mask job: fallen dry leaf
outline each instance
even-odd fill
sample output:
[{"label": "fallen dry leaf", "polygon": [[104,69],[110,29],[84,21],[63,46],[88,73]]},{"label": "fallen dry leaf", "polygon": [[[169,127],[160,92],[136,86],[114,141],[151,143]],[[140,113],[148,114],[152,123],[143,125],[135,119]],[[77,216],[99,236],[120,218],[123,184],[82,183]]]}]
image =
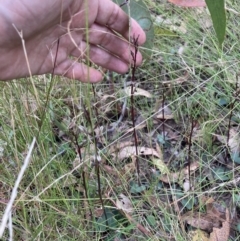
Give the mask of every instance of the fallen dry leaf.
[{"label": "fallen dry leaf", "polygon": [[77,154],[75,159],[74,160],[72,164],[74,169],[78,167],[76,166],[83,166],[87,163],[91,163],[89,162],[94,161],[95,157],[94,151],[95,153],[95,148],[94,144],[91,144],[87,147],[85,147],[81,148],[81,150],[82,158],[80,159],[78,154]]},{"label": "fallen dry leaf", "polygon": [[207,203],[206,206],[206,212],[217,219],[223,221],[225,221],[225,212],[224,207],[217,203],[213,203],[213,202],[211,203]]},{"label": "fallen dry leaf", "polygon": [[155,107],[155,113],[157,113],[156,118],[161,119],[167,120],[169,119],[173,119],[174,117],[172,113],[172,111],[169,107],[169,106],[165,104],[166,105],[162,106],[162,101],[157,101]]},{"label": "fallen dry leaf", "polygon": [[188,192],[190,189],[190,183],[189,179],[185,179],[184,184],[183,182],[183,186],[184,192]]},{"label": "fallen dry leaf", "polygon": [[203,0],[167,0],[170,2],[178,6],[185,7],[205,7],[206,5],[205,1]]},{"label": "fallen dry leaf", "polygon": [[220,228],[213,228],[213,232],[210,235],[209,241],[227,241],[230,233],[230,214],[228,209],[226,209],[226,222],[225,220],[222,224],[222,227]]},{"label": "fallen dry leaf", "polygon": [[170,172],[166,164],[164,163],[163,158],[163,154],[161,148],[157,142],[156,144],[156,148],[158,155],[159,153],[159,158],[153,158],[152,161],[154,165],[158,168],[162,175],[163,174],[169,174]]},{"label": "fallen dry leaf", "polygon": [[[136,147],[134,146],[128,146],[123,148],[122,148],[116,156],[116,159],[121,161],[122,160],[126,158],[128,158],[136,155]],[[139,155],[154,156],[159,157],[159,155],[156,150],[152,149],[154,148],[142,147],[138,147],[138,153]]]},{"label": "fallen dry leaf", "polygon": [[[160,180],[166,183],[168,183],[182,181],[187,178],[188,178],[188,167],[186,167],[186,168],[178,172],[172,173],[167,174],[163,175],[160,176]],[[194,172],[199,166],[198,162],[194,162],[190,164],[190,173]]]},{"label": "fallen dry leaf", "polygon": [[193,227],[200,229],[201,229],[208,232],[212,232],[213,228],[215,227],[220,228],[221,226],[221,222],[207,213],[203,213],[199,212],[194,213],[191,211],[189,211],[182,216],[182,220],[185,222],[186,222]]},{"label": "fallen dry leaf", "polygon": [[188,233],[189,239],[189,241],[209,241],[209,237],[208,233],[207,233],[203,231],[198,229],[198,230],[191,231]]},{"label": "fallen dry leaf", "polygon": [[112,106],[117,103],[116,101],[116,97],[113,95],[101,95],[101,94],[97,97],[99,97],[99,101],[96,103],[95,107],[99,109],[102,112],[106,114],[107,113],[111,112],[112,110]]},{"label": "fallen dry leaf", "polygon": [[110,146],[109,150],[109,154],[116,152],[117,152],[125,147],[130,146],[134,143],[131,141],[126,141],[124,142],[118,142]]},{"label": "fallen dry leaf", "polygon": [[[143,96],[148,98],[152,98],[152,94],[149,92],[143,89],[139,88],[134,88],[134,92],[133,95],[136,96]],[[131,96],[131,86],[125,88],[125,93],[126,93],[128,97]]]},{"label": "fallen dry leaf", "polygon": [[[199,163],[197,161],[193,161],[195,162],[190,163],[190,172],[192,172],[196,170],[199,166]],[[183,170],[184,174],[187,175],[189,174],[188,166],[186,166]]]},{"label": "fallen dry leaf", "polygon": [[100,167],[102,167],[102,169],[106,171],[109,175],[113,175],[115,179],[116,178],[118,177],[118,170],[113,167],[109,165],[104,164]]},{"label": "fallen dry leaf", "polygon": [[168,168],[166,164],[159,158],[153,158],[152,161],[154,165],[158,168],[162,175],[163,174],[168,174],[170,173]]},{"label": "fallen dry leaf", "polygon": [[[232,127],[229,131],[229,138],[228,145],[230,149],[231,153],[235,153],[240,151],[240,136],[238,131],[233,128]],[[220,135],[214,134],[221,143],[226,145],[227,143],[227,136]]]},{"label": "fallen dry leaf", "polygon": [[124,212],[131,213],[134,211],[132,204],[129,198],[123,194],[120,194],[119,197],[120,197],[116,202],[116,207],[119,209],[123,210]]},{"label": "fallen dry leaf", "polygon": [[156,141],[156,149],[159,155],[159,157],[162,161],[163,159],[163,153],[161,147],[160,146]]},{"label": "fallen dry leaf", "polygon": [[[151,237],[152,235],[145,227],[135,221],[135,219],[128,213],[123,211],[125,216],[129,221],[129,222],[134,224],[138,229],[148,237],[149,236]],[[109,192],[106,196],[117,208],[117,205],[115,201],[109,196]]]},{"label": "fallen dry leaf", "polygon": [[95,208],[93,212],[94,216],[94,217],[98,218],[102,216],[104,212],[102,207],[100,208]]},{"label": "fallen dry leaf", "polygon": [[167,183],[178,182],[178,180],[182,179],[181,176],[182,178],[181,172],[174,172],[176,173],[172,173],[161,175],[159,179],[164,182]]},{"label": "fallen dry leaf", "polygon": [[239,132],[232,128],[229,131],[229,140],[228,144],[231,151],[233,153],[239,152],[240,148],[240,139]]},{"label": "fallen dry leaf", "polygon": [[156,116],[158,119],[169,120],[174,118],[174,116],[172,114],[168,115],[169,114],[164,114],[164,115],[163,117],[163,113],[161,113]]},{"label": "fallen dry leaf", "polygon": [[129,176],[131,178],[133,174],[136,170],[136,158],[137,160],[136,156],[131,156],[131,160],[133,160],[129,163],[125,164],[121,172],[122,177],[126,180],[128,180]]},{"label": "fallen dry leaf", "polygon": [[201,205],[205,205],[210,204],[214,202],[214,199],[212,197],[208,197],[208,196],[203,195],[199,197],[199,203],[200,201]]},{"label": "fallen dry leaf", "polygon": [[183,83],[188,81],[190,77],[189,73],[187,71],[184,75],[175,79],[163,81],[161,83],[164,85],[168,85],[166,86],[171,87],[173,85],[179,85]]}]

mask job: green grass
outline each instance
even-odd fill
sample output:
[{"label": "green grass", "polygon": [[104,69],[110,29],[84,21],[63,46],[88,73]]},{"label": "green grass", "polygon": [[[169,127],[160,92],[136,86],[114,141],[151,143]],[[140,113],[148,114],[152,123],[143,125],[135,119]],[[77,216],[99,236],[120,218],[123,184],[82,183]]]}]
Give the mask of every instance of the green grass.
[{"label": "green grass", "polygon": [[[128,114],[119,125],[117,132],[106,133],[106,128],[110,128],[110,124],[117,120],[115,108],[124,102],[123,81],[125,77],[113,75],[114,92],[109,94],[110,82],[106,80],[95,86],[95,97],[91,86],[87,86],[79,82],[58,77],[51,83],[51,76],[33,77],[38,96],[27,79],[0,83],[0,148],[0,215],[2,215],[30,144],[34,136],[37,137],[37,144],[32,155],[31,162],[19,187],[18,194],[13,210],[13,220],[14,240],[151,240],[188,240],[188,232],[193,228],[186,226],[183,230],[180,224],[179,215],[196,208],[205,209],[200,204],[200,198],[207,195],[212,196],[216,202],[239,212],[240,206],[240,186],[231,181],[239,179],[239,165],[224,157],[227,146],[217,140],[214,134],[226,136],[229,130],[228,125],[231,109],[228,105],[234,101],[233,93],[236,89],[234,83],[239,71],[239,32],[240,16],[227,10],[228,23],[227,34],[223,50],[219,49],[213,28],[202,27],[197,19],[206,19],[207,13],[203,12],[196,19],[196,10],[179,8],[149,0],[148,4],[164,21],[155,25],[157,31],[161,28],[170,30],[177,36],[168,36],[156,35],[155,44],[151,60],[147,60],[138,70],[137,77],[138,87],[150,92],[154,98],[135,97],[136,118],[140,116],[148,123],[137,132],[140,146],[156,149],[157,139],[161,136],[163,123],[156,119],[156,102],[161,102],[164,93],[165,102],[171,110],[174,118],[165,122],[166,131],[176,133],[176,139],[169,140],[169,144],[160,145],[163,153],[163,160],[171,172],[176,172],[185,168],[189,154],[187,141],[190,132],[192,119],[197,125],[193,133],[193,142],[190,155],[190,161],[199,163],[199,168],[192,176],[191,180],[194,190],[188,193],[183,192],[181,176],[176,183],[165,183],[159,180],[161,175],[149,156],[145,155],[140,157],[140,174],[142,185],[138,187],[134,162],[130,157],[121,160],[114,156],[110,148],[116,144],[131,141],[132,135],[127,132],[131,127],[130,103],[128,99]],[[100,164],[101,176],[101,186],[108,222],[105,222],[98,193],[98,182],[92,159],[95,154],[91,126],[84,114],[84,108],[89,112],[93,126],[102,127],[103,135],[97,136],[98,147],[101,151],[102,160]],[[120,194],[124,194],[132,203],[131,221],[123,212],[118,210],[115,204]],[[234,106],[231,125],[239,131],[240,113],[240,104],[238,100]],[[183,76],[188,73],[188,80],[180,84],[168,86],[161,83],[165,81],[171,81]],[[240,232],[235,230],[240,217],[232,226],[232,240],[239,238]],[[77,157],[76,136],[83,156],[81,163]],[[240,13],[240,8],[236,2],[228,1],[229,7]],[[224,167],[226,175],[214,175],[219,167]],[[147,236],[137,228],[137,223],[152,235]],[[84,192],[83,172],[88,192]],[[97,106],[99,112],[97,116],[93,106]],[[178,208],[172,202],[179,199]],[[171,30],[177,26],[183,26],[183,33],[181,28]],[[50,95],[49,102],[46,102],[48,91]],[[5,231],[4,241],[9,236]],[[183,54],[178,53],[183,46]],[[166,19],[172,23],[166,25]]]}]

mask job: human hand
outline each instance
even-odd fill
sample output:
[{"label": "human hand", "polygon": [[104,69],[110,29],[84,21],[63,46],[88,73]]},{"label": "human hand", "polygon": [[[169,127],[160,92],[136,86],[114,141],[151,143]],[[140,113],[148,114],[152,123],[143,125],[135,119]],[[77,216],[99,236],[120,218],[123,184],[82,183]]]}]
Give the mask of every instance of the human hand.
[{"label": "human hand", "polygon": [[[54,70],[54,74],[93,83],[100,81],[102,78],[102,73],[95,69],[84,64],[84,60],[89,61],[104,68],[120,73],[126,73],[132,60],[130,52],[134,48],[128,45],[129,32],[131,32],[131,36],[139,36],[138,42],[141,46],[145,41],[146,37],[144,32],[135,20],[131,20],[131,31],[129,29],[129,17],[123,12],[121,8],[109,0],[50,0],[2,0],[0,7],[0,80],[7,80],[35,75],[50,73]],[[142,56],[138,51],[137,60],[137,65],[141,64]],[[22,39],[19,37],[22,33]]]}]

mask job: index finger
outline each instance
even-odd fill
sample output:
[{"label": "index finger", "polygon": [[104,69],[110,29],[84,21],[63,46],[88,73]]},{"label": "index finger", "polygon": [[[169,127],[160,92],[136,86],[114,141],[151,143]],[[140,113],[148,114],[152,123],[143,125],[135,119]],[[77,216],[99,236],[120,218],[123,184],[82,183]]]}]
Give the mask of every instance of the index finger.
[{"label": "index finger", "polygon": [[[95,21],[97,23],[100,25],[105,25],[114,30],[120,34],[127,39],[129,39],[129,37],[133,37],[133,36],[138,37],[138,44],[141,45],[146,41],[146,37],[145,33],[138,23],[133,19],[131,17],[131,31],[129,31],[129,16],[116,4],[110,0],[101,0],[99,4],[97,17]],[[130,34],[131,36],[129,36],[129,32]]]}]

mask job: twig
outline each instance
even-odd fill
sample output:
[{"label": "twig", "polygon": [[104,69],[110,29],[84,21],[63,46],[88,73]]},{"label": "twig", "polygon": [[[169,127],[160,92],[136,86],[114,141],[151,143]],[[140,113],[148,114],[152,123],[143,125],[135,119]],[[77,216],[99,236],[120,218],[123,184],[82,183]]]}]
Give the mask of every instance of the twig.
[{"label": "twig", "polygon": [[[30,161],[31,156],[34,146],[35,146],[36,138],[34,137],[29,149],[28,153],[24,161],[24,163],[19,173],[13,189],[12,192],[11,196],[4,213],[0,226],[0,238],[2,238],[3,233],[5,229],[7,221],[8,221],[10,214],[11,216],[11,211],[14,201],[17,196],[17,190],[24,174],[27,168]],[[10,226],[11,228],[11,225]]]},{"label": "twig", "polygon": [[95,152],[95,156],[94,161],[95,169],[97,178],[98,186],[98,191],[99,197],[103,210],[106,221],[106,225],[108,226],[108,223],[106,211],[105,209],[103,200],[101,190],[100,174],[100,170],[99,165],[101,161],[101,158],[98,152],[97,143],[97,137],[96,139],[95,134],[92,121],[90,114],[87,110],[84,104],[83,106],[84,112],[86,120],[87,120],[90,125],[92,136],[94,137],[93,140]]},{"label": "twig", "polygon": [[190,167],[190,162],[191,152],[192,142],[193,130],[195,126],[193,117],[191,115],[190,119],[191,117],[191,128],[189,136],[188,145],[188,153],[187,157],[188,169],[189,185],[191,191],[191,185],[190,170],[191,172]]},{"label": "twig", "polygon": [[163,87],[162,96],[163,94],[162,101],[162,118],[163,116],[162,128],[163,132],[162,130],[163,136],[163,140],[165,144],[165,138],[166,140],[165,135],[165,107],[164,109],[165,102],[165,98],[164,89]]},{"label": "twig", "polygon": [[238,88],[238,75],[236,75],[236,79],[235,92],[233,94],[233,98],[234,98],[230,105],[230,111],[228,124],[227,135],[227,148],[225,158],[226,161],[227,159],[227,155],[229,154],[230,146],[229,148],[230,133],[231,125],[231,121],[233,114],[234,107],[238,100],[239,91]]},{"label": "twig", "polygon": [[[83,183],[85,194],[85,196],[87,200],[89,207],[90,205],[88,195],[88,191],[87,187],[86,178],[85,174],[84,167],[83,168],[82,175]],[[81,163],[82,160],[82,157],[81,148],[78,142],[77,137],[78,136],[74,135],[75,140],[75,144],[77,148],[77,152]],[[93,217],[91,208],[89,208],[91,217]]]},{"label": "twig", "polygon": [[127,4],[128,4],[129,0],[126,0],[118,6],[122,7]]},{"label": "twig", "polygon": [[140,182],[140,171],[138,153],[138,144],[137,135],[135,127],[135,123],[134,104],[134,100],[135,82],[135,75],[137,67],[136,65],[136,61],[138,50],[138,41],[139,35],[137,38],[133,37],[134,52],[131,51],[131,54],[133,62],[131,76],[131,99],[130,97],[131,103],[131,114],[133,129],[133,133],[135,145],[136,159],[136,166],[137,170],[138,182],[139,186],[141,185]]}]

